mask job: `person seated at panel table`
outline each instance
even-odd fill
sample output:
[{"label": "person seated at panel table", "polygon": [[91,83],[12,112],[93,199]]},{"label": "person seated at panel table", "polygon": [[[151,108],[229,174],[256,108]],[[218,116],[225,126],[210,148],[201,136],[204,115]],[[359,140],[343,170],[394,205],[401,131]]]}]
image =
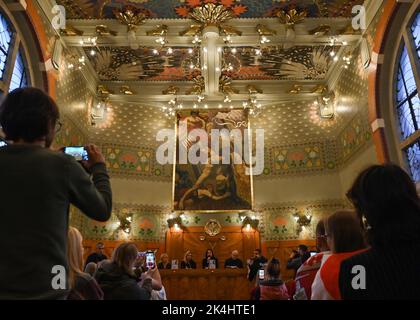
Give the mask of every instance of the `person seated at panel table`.
[{"label": "person seated at panel table", "polygon": [[257,274],[259,269],[264,266],[267,262],[267,259],[263,256],[261,254],[261,250],[259,249],[255,249],[254,252],[254,257],[248,260],[247,267],[248,265],[248,280],[252,282],[255,278]]},{"label": "person seated at panel table", "polygon": [[164,254],[161,254],[159,263],[158,264],[158,269],[171,269],[171,265],[169,257],[167,253],[162,253]]},{"label": "person seated at panel table", "polygon": [[196,262],[192,259],[192,255],[191,251],[187,251],[184,256],[184,260],[181,263],[181,269],[196,269],[197,267]]},{"label": "person seated at panel table", "polygon": [[217,269],[218,267],[218,260],[214,255],[214,253],[212,249],[208,249],[206,252],[205,258],[202,261],[202,268],[205,269]]},{"label": "person seated at panel table", "polygon": [[85,267],[85,269],[87,265],[92,262],[96,264],[97,264],[102,261],[108,259],[108,258],[104,253],[104,245],[102,242],[98,242],[96,245],[96,251],[89,255],[86,260]]},{"label": "person seated at panel table", "polygon": [[226,260],[224,266],[226,267],[224,268],[242,269],[243,267],[243,263],[239,258],[239,254],[238,250],[234,250],[231,254],[231,257]]}]

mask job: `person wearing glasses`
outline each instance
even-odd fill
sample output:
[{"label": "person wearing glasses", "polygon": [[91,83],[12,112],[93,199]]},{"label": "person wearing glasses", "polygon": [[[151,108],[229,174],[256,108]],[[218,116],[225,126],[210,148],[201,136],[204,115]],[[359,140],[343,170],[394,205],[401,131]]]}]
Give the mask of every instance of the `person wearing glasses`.
[{"label": "person wearing glasses", "polygon": [[65,299],[69,294],[68,286],[54,284],[57,278],[68,270],[66,254],[70,203],[90,218],[99,221],[106,221],[110,218],[112,209],[112,193],[104,157],[97,146],[91,145],[85,147],[90,160],[79,163],[71,156],[50,149],[56,134],[61,128],[59,108],[53,99],[41,90],[34,88],[15,89],[8,95],[0,106],[0,121],[6,140],[13,142],[0,150],[0,191],[1,197],[0,250],[3,256],[0,265],[0,300],[23,299]]}]

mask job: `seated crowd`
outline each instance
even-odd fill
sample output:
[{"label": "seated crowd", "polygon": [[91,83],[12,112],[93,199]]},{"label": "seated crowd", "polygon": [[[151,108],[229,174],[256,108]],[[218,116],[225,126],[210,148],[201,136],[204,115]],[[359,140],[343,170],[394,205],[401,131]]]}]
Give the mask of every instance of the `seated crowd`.
[{"label": "seated crowd", "polygon": [[[57,104],[42,91],[34,88],[16,89],[6,97],[0,108],[0,123],[9,145],[0,149],[0,187],[1,201],[0,249],[4,257],[0,264],[0,299],[86,299],[90,300],[131,299],[138,300],[167,299],[159,270],[178,268],[178,262],[164,253],[154,267],[149,266],[143,253],[139,252],[135,244],[130,242],[120,244],[108,258],[104,253],[104,244],[98,243],[96,250],[83,262],[82,234],[76,229],[68,226],[70,204],[74,205],[90,218],[99,221],[108,221],[112,210],[112,193],[104,157],[98,147],[91,145],[85,147],[90,159],[79,163],[75,159],[61,152],[50,150],[56,134],[61,129]],[[254,300],[294,300],[409,299],[420,298],[420,200],[410,176],[397,165],[388,164],[371,166],[359,174],[347,195],[355,211],[339,211],[320,221],[316,227],[316,240],[317,254],[311,256],[308,247],[301,244],[286,263],[286,267],[296,273],[293,280],[284,282],[281,277],[281,262],[276,258],[266,259],[257,248],[252,258],[247,260],[248,280],[257,284],[250,294]],[[210,248],[205,254],[201,264],[202,269],[214,269],[219,267],[219,261]],[[225,268],[245,268],[235,249],[224,263]],[[191,251],[186,251],[179,269],[197,269],[197,264]],[[53,279],[61,266],[67,271],[64,283]]]}]

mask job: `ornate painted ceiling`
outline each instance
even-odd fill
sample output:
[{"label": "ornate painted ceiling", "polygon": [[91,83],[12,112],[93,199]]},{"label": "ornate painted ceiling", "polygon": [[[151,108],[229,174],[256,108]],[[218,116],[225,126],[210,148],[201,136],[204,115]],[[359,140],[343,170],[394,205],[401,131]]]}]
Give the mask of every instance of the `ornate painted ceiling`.
[{"label": "ornate painted ceiling", "polygon": [[[57,32],[63,47],[64,62],[59,65],[68,73],[81,71],[92,97],[84,117],[80,117],[82,101],[78,98],[74,108],[78,110],[74,120],[78,124],[85,123],[84,131],[96,140],[111,143],[118,141],[129,146],[143,145],[154,147],[156,129],[170,126],[170,122],[161,111],[175,95],[184,108],[196,108],[205,113],[207,108],[242,108],[244,102],[254,99],[263,106],[263,112],[253,120],[254,126],[267,128],[266,145],[293,144],[299,142],[329,141],[337,139],[366,103],[365,99],[358,101],[358,97],[366,97],[366,73],[360,55],[360,43],[365,31],[352,29],[352,8],[365,2],[361,0],[133,0],[46,0],[37,2],[44,12],[51,12],[51,6],[56,2],[64,6],[67,14],[66,28]],[[94,126],[89,120],[98,98],[104,92],[110,107],[109,118]],[[331,118],[322,118],[316,102],[330,92],[335,93],[335,115]],[[366,0],[368,15],[367,25],[375,26],[374,17],[380,15],[376,0]],[[63,90],[71,89],[71,84],[64,84]],[[65,91],[61,100],[67,103]],[[68,69],[70,64],[74,71]]]},{"label": "ornate painted ceiling", "polygon": [[308,13],[308,17],[314,18],[325,17],[350,17],[352,7],[357,4],[361,4],[365,1],[359,0],[104,0],[100,1],[90,0],[59,0],[58,3],[65,5],[69,12],[69,18],[76,19],[94,19],[103,18],[110,19],[115,18],[114,13],[115,8],[120,8],[126,5],[132,5],[142,10],[150,19],[183,19],[188,18],[191,11],[195,8],[207,3],[221,4],[231,9],[235,18],[247,18],[276,17],[279,11],[288,8],[295,7],[301,9],[305,9]]}]

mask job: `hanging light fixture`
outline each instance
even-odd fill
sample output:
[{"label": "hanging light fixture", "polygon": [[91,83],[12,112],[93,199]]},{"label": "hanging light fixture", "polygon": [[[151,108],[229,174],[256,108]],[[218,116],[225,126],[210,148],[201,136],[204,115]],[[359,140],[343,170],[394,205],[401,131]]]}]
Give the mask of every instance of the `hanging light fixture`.
[{"label": "hanging light fixture", "polygon": [[319,108],[320,116],[322,119],[333,119],[335,115],[335,96],[334,92],[330,92],[318,98],[318,99],[316,103],[317,104]]}]

